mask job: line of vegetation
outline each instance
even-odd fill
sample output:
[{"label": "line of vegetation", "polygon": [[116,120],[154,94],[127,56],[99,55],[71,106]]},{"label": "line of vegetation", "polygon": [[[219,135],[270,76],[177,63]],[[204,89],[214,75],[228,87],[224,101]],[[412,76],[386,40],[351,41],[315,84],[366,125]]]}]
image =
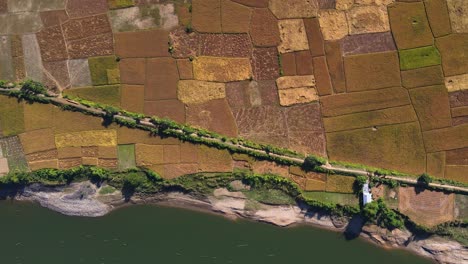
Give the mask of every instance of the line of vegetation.
[{"label": "line of vegetation", "polygon": [[[306,205],[311,211],[320,211],[332,215],[351,218],[360,215],[369,223],[373,223],[387,229],[406,228],[415,233],[427,235],[436,234],[453,238],[466,243],[467,239],[466,233],[454,232],[460,228],[467,228],[467,221],[446,223],[431,229],[417,225],[404,215],[395,210],[389,209],[381,199],[368,204],[362,207],[321,202],[307,197],[297,184],[278,175],[270,174],[257,174],[244,170],[237,170],[231,173],[202,173],[182,176],[177,178],[168,180],[164,179],[154,172],[143,168],[137,168],[121,171],[117,171],[91,166],[80,166],[66,170],[44,169],[32,172],[12,172],[0,178],[0,188],[25,186],[36,183],[51,186],[57,186],[64,185],[79,181],[89,180],[99,186],[106,183],[106,187],[101,190],[102,195],[114,192],[114,188],[122,190],[125,197],[129,198],[136,193],[142,196],[146,196],[161,192],[179,191],[200,197],[211,195],[216,188],[226,188],[232,191],[231,182],[238,180],[251,188],[248,197],[261,203],[274,204],[290,204],[291,200],[296,203]],[[275,195],[272,200],[271,193]]]},{"label": "line of vegetation", "polygon": [[[266,144],[260,144],[241,138],[231,138],[200,128],[196,128],[186,124],[180,124],[172,120],[165,118],[152,117],[150,118],[140,113],[135,113],[112,106],[98,103],[74,97],[70,99],[84,106],[99,111],[94,111],[83,107],[68,105],[64,105],[55,101],[48,95],[46,87],[40,83],[28,80],[18,85],[22,85],[20,90],[9,89],[2,91],[8,95],[28,102],[51,103],[60,107],[64,110],[71,111],[81,112],[85,114],[103,117],[105,125],[113,122],[126,127],[145,130],[155,136],[168,137],[174,137],[178,139],[196,144],[202,144],[220,149],[226,149],[233,153],[239,153],[246,154],[260,160],[269,160],[284,165],[298,165],[307,171],[314,171],[324,173],[348,174],[352,176],[358,176],[357,174],[322,168],[327,163],[336,167],[364,170],[371,175],[380,176],[384,175],[410,177],[418,177],[416,176],[392,170],[378,168],[357,164],[334,161],[329,161],[325,158],[313,155],[305,156],[295,151]],[[464,187],[468,187],[468,184],[442,179],[436,179],[431,176],[432,181],[442,184]],[[149,118],[154,127],[140,124],[145,118]],[[395,181],[382,179],[380,182],[386,184],[395,185]],[[4,81],[0,81],[0,85],[11,88],[12,84]],[[427,188],[438,190],[444,190],[445,189],[426,185]]]}]

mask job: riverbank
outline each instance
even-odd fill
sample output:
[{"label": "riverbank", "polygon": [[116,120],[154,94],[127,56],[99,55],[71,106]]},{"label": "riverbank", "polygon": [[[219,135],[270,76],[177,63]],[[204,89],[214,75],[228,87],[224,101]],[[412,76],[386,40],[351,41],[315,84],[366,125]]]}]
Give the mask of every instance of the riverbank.
[{"label": "riverbank", "polygon": [[22,201],[31,201],[36,202],[45,207],[63,214],[73,216],[96,217],[105,215],[116,209],[134,204],[153,204],[187,209],[219,214],[231,219],[242,218],[271,224],[284,227],[305,224],[340,232],[346,232],[347,236],[354,237],[360,236],[374,243],[387,248],[399,248],[408,250],[422,256],[433,259],[440,263],[463,263],[468,261],[468,248],[459,243],[436,236],[424,238],[418,237],[406,230],[396,229],[392,231],[373,225],[363,225],[363,220],[333,217],[322,213],[312,211],[305,205],[269,205],[252,201],[239,191],[230,191],[224,188],[217,188],[212,195],[206,196],[191,195],[178,192],[167,192],[148,195],[135,195],[125,198],[119,190],[109,193],[102,192],[102,187],[98,188],[89,182],[82,182],[64,186],[50,187],[34,184],[19,190],[3,190],[0,195],[9,198]]}]

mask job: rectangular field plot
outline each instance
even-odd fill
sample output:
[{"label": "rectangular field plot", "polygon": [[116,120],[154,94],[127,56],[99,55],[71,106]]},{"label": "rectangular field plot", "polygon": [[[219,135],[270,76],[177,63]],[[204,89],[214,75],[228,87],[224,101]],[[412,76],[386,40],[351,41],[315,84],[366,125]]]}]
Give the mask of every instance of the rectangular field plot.
[{"label": "rectangular field plot", "polygon": [[0,147],[3,153],[3,157],[7,158],[8,162],[8,166],[10,171],[29,171],[26,159],[24,154],[23,149],[19,140],[18,137],[8,137],[0,139]]},{"label": "rectangular field plot", "polygon": [[118,166],[119,170],[123,170],[136,167],[135,154],[135,145],[133,144],[128,144],[126,145],[118,145]]},{"label": "rectangular field plot", "polygon": [[359,204],[359,199],[353,194],[334,193],[324,192],[304,192],[304,196],[309,199],[311,199],[326,203],[339,204],[343,205],[358,206]]}]

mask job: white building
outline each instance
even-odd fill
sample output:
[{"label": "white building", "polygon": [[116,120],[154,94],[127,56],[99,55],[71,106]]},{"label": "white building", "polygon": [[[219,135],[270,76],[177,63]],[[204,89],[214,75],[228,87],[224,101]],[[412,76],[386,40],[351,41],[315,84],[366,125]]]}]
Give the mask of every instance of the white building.
[{"label": "white building", "polygon": [[363,205],[367,205],[365,204],[372,202],[372,195],[369,189],[369,187],[368,183],[365,183],[363,186],[362,190],[363,200]]}]

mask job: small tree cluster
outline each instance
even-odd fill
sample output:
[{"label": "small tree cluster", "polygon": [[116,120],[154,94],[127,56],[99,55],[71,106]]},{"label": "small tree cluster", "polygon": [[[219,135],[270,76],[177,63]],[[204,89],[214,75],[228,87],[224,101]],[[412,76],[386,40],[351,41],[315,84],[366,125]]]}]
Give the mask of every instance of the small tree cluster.
[{"label": "small tree cluster", "polygon": [[387,207],[382,199],[378,199],[377,201],[374,201],[365,205],[362,211],[363,216],[369,221],[373,222],[382,227],[390,229],[401,228],[404,224],[404,219],[397,213],[391,209]]}]

